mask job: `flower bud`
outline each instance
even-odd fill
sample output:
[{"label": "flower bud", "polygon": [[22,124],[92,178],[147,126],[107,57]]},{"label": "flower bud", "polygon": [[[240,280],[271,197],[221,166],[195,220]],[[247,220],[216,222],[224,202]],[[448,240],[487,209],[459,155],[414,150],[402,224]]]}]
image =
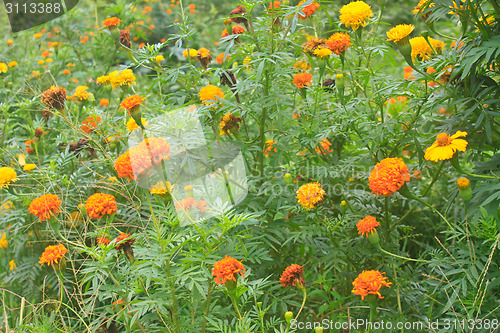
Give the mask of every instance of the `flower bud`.
[{"label": "flower bud", "polygon": [[285,313],[285,319],[288,325],[290,325],[290,323],[294,316],[293,312],[289,311]]},{"label": "flower bud", "polygon": [[315,326],[315,333],[323,333],[323,328],[321,326],[317,326],[316,328]]},{"label": "flower bud", "polygon": [[342,213],[345,213],[347,209],[348,205],[347,207],[347,202],[344,200],[342,200],[340,204],[341,209]]},{"label": "flower bud", "polygon": [[459,178],[461,179],[457,179],[457,185],[459,189],[460,194],[463,200],[466,201],[470,200],[472,196],[472,193],[470,185],[470,181],[466,178]]},{"label": "flower bud", "polygon": [[376,229],[374,229],[372,233],[367,234],[367,236],[371,244],[375,245],[379,244],[379,237],[378,233]]},{"label": "flower bud", "polygon": [[292,177],[290,173],[286,173],[284,176],[284,180],[287,185],[292,184],[293,182],[293,181]]}]

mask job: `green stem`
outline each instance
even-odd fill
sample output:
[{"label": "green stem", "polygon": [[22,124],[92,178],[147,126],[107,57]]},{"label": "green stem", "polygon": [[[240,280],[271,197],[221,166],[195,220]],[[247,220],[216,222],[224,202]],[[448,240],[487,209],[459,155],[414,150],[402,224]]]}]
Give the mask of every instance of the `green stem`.
[{"label": "green stem", "polygon": [[426,195],[437,180],[440,173],[444,165],[445,161],[443,160],[440,165],[438,169],[431,182],[422,195],[423,196],[425,197]]},{"label": "green stem", "polygon": [[426,202],[422,199],[415,196],[413,198],[423,204],[430,208],[436,213],[447,223],[448,227],[452,230],[454,230],[450,223],[449,222],[438,210],[428,203]]},{"label": "green stem", "polygon": [[426,263],[429,261],[419,259],[415,259],[401,256],[394,254],[383,249],[380,245],[381,244],[376,244],[376,248],[383,253],[384,253],[391,256],[404,260],[419,262],[423,262]]},{"label": "green stem", "polygon": [[307,297],[307,292],[305,287],[303,286],[302,286],[303,300],[301,306],[301,307],[295,318],[295,320],[297,320],[304,307]]},{"label": "green stem", "polygon": [[181,333],[179,321],[179,317],[178,306],[176,297],[175,292],[175,286],[173,282],[172,284],[171,278],[171,274],[170,257],[169,259],[168,257],[166,266],[167,276],[167,280],[169,284],[170,288],[173,306],[173,314],[175,326],[175,332],[180,333]]},{"label": "green stem", "polygon": [[240,321],[241,321],[242,323],[243,319],[239,310],[238,306],[237,301],[234,296],[235,295],[230,295],[230,298],[232,302],[234,308],[237,314]]},{"label": "green stem", "polygon": [[213,289],[213,285],[212,281],[209,280],[209,286],[206,303],[205,308],[203,314],[202,333],[205,333],[206,331],[206,326],[208,313],[210,308],[210,304],[211,296]]}]

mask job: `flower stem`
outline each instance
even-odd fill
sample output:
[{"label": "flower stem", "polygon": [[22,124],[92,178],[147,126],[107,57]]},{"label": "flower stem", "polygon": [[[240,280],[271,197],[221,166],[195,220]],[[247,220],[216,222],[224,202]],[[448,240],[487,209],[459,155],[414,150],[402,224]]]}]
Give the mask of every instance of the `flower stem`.
[{"label": "flower stem", "polygon": [[234,308],[237,314],[240,321],[241,321],[242,323],[243,319],[239,310],[238,306],[237,301],[233,295],[230,295],[231,300]]},{"label": "flower stem", "polygon": [[444,165],[445,161],[443,160],[440,165],[438,169],[431,182],[422,195],[422,196],[426,197],[425,196],[431,188],[435,182],[436,182],[441,171]]},{"label": "flower stem", "polygon": [[418,259],[416,259],[405,257],[400,256],[387,251],[383,249],[380,245],[381,244],[378,244],[375,246],[379,249],[378,250],[388,255],[404,260],[419,262],[423,262],[426,263],[429,261]]},{"label": "flower stem", "polygon": [[304,307],[307,297],[307,292],[305,287],[303,285],[302,290],[303,296],[303,300],[301,306],[301,307],[295,318],[295,320],[297,320],[300,314]]}]

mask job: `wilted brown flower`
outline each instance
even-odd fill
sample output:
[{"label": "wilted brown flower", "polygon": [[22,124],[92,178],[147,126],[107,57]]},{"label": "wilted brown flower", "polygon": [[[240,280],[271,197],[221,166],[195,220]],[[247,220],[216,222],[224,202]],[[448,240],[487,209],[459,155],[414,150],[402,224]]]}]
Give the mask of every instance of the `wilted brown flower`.
[{"label": "wilted brown flower", "polygon": [[247,13],[246,9],[243,6],[239,5],[235,9],[230,12],[230,16],[232,21],[236,23],[241,23],[245,24],[247,23],[247,19],[244,17]]},{"label": "wilted brown flower", "polygon": [[66,89],[62,87],[52,86],[52,87],[43,92],[41,96],[42,103],[48,107],[54,109],[61,111],[60,110],[64,109],[65,105],[66,97]]},{"label": "wilted brown flower", "polygon": [[120,33],[119,40],[121,44],[130,49],[131,47],[131,43],[130,34],[129,30],[120,30]]}]

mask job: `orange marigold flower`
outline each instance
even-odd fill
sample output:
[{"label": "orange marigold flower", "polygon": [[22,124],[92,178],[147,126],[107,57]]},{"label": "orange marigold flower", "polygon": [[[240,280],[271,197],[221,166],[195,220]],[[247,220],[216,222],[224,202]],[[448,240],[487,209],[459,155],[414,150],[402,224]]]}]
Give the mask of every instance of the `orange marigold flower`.
[{"label": "orange marigold flower", "polygon": [[343,6],[340,11],[340,20],[345,26],[350,27],[355,31],[360,27],[363,27],[367,25],[367,21],[373,14],[370,6],[362,1],[355,1]]},{"label": "orange marigold flower", "polygon": [[45,220],[50,218],[51,216],[59,214],[60,210],[61,200],[57,195],[51,194],[46,194],[34,199],[29,206],[29,212],[34,215],[38,216],[41,223]]},{"label": "orange marigold flower", "polygon": [[209,85],[202,88],[199,93],[200,101],[201,99],[202,104],[206,105],[210,105],[215,104],[218,99],[224,99],[225,95],[221,88],[218,87],[213,85]]},{"label": "orange marigold flower", "polygon": [[175,208],[181,210],[187,210],[193,206],[194,206],[196,202],[195,201],[193,197],[187,197],[183,199],[177,202],[179,203],[175,204]]},{"label": "orange marigold flower", "polygon": [[328,139],[324,138],[319,142],[315,149],[318,154],[321,155],[323,155],[332,152],[331,148],[330,150],[331,144],[331,143]]},{"label": "orange marigold flower", "polygon": [[289,266],[288,266],[282,274],[280,278],[280,282],[283,287],[295,286],[302,287],[304,286],[306,282],[304,278],[303,277],[303,266],[297,265],[298,264],[293,264]]},{"label": "orange marigold flower", "polygon": [[275,141],[270,139],[271,140],[266,140],[265,145],[264,152],[267,158],[268,157],[269,157],[271,151],[277,152],[277,149],[273,145],[277,143]]},{"label": "orange marigold flower", "polygon": [[350,36],[346,33],[335,33],[329,37],[325,42],[326,46],[337,55],[343,54],[349,47],[349,46],[353,44],[351,43]]},{"label": "orange marigold flower", "polygon": [[108,238],[104,237],[98,237],[97,240],[97,244],[103,245],[107,245],[111,242],[110,241]]},{"label": "orange marigold flower", "polygon": [[104,98],[100,100],[99,105],[104,107],[108,107],[109,105],[109,100],[105,98]]},{"label": "orange marigold flower", "polygon": [[216,62],[219,64],[224,64],[222,63],[226,60],[228,60],[232,57],[229,55],[225,56],[225,53],[222,53],[217,56],[216,57]]},{"label": "orange marigold flower", "polygon": [[313,209],[325,198],[326,192],[322,188],[320,183],[316,182],[317,183],[310,183],[303,185],[298,189],[296,198],[302,207],[307,210]]},{"label": "orange marigold flower", "polygon": [[357,224],[358,234],[363,235],[368,237],[369,234],[373,234],[376,230],[375,228],[379,226],[380,226],[380,224],[376,219],[375,217],[371,216],[367,216],[361,220],[359,220]]},{"label": "orange marigold flower", "polygon": [[377,295],[380,299],[385,298],[379,293],[381,286],[390,287],[391,282],[388,282],[387,277],[385,277],[379,271],[375,270],[371,270],[369,271],[364,271],[360,273],[353,283],[354,288],[352,291],[353,294],[361,296],[362,300],[367,296],[371,294]]},{"label": "orange marigold flower", "polygon": [[126,98],[121,102],[120,106],[130,111],[134,108],[141,105],[145,98],[142,97],[136,94],[137,95],[130,96]]},{"label": "orange marigold flower", "polygon": [[90,196],[85,203],[85,208],[89,217],[95,219],[99,219],[106,215],[114,215],[117,211],[117,207],[116,200],[114,196],[110,194],[97,193]]},{"label": "orange marigold flower", "polygon": [[369,186],[372,191],[372,193],[386,197],[393,194],[403,186],[405,182],[410,181],[409,171],[408,168],[401,158],[386,158],[377,164],[372,171],[369,178]]},{"label": "orange marigold flower", "polygon": [[312,74],[311,74],[307,72],[303,73],[299,73],[295,75],[294,74],[293,82],[296,86],[296,87],[300,89],[305,87],[306,86],[310,86],[310,85],[312,81]]},{"label": "orange marigold flower", "polygon": [[121,178],[126,177],[128,180],[135,179],[135,178],[132,167],[130,156],[130,152],[128,150],[127,152],[119,156],[114,165],[115,169],[117,172],[119,177]]},{"label": "orange marigold flower", "polygon": [[113,28],[118,26],[121,22],[121,20],[116,17],[110,17],[112,18],[108,18],[103,21],[103,27]]},{"label": "orange marigold flower", "polygon": [[218,285],[222,284],[226,285],[226,281],[230,280],[236,282],[235,275],[239,273],[244,277],[244,273],[246,269],[241,262],[231,257],[226,255],[225,258],[215,263],[212,271],[212,275],[215,276],[214,280]]},{"label": "orange marigold flower", "polygon": [[232,34],[241,34],[245,32],[245,29],[242,27],[238,25],[233,25],[232,28]]},{"label": "orange marigold flower", "polygon": [[42,266],[45,262],[49,267],[52,263],[52,265],[57,264],[59,260],[63,260],[65,255],[68,251],[63,244],[57,244],[59,245],[47,246],[39,259],[40,259],[39,262]]},{"label": "orange marigold flower", "polygon": [[271,14],[276,14],[281,7],[281,2],[279,1],[272,1],[269,6],[268,12]]},{"label": "orange marigold flower", "polygon": [[115,248],[119,251],[123,249],[128,245],[129,246],[133,245],[135,242],[135,238],[128,238],[132,235],[131,234],[123,233],[123,232],[116,238],[116,242],[115,243],[117,244],[121,242],[126,239],[126,241],[116,246]]},{"label": "orange marigold flower", "polygon": [[457,179],[457,186],[462,190],[468,189],[470,186],[470,181],[466,178],[461,178]]},{"label": "orange marigold flower", "polygon": [[425,153],[424,158],[431,161],[436,162],[440,160],[447,160],[452,158],[454,154],[457,150],[465,152],[468,142],[463,139],[457,139],[460,137],[465,137],[467,134],[467,132],[458,131],[450,137],[447,133],[442,133],[438,134],[436,141],[432,145],[426,149]]},{"label": "orange marigold flower", "polygon": [[[117,160],[115,163],[115,167],[118,171],[119,177],[124,177],[138,179],[138,175],[144,175],[149,170],[153,168],[164,160],[170,158],[169,154],[170,150],[170,144],[167,143],[164,138],[160,138],[150,137],[141,142],[136,146],[128,150],[128,159],[126,155],[121,159]],[[130,167],[126,164],[130,162]]]},{"label": "orange marigold flower", "polygon": [[32,148],[32,143],[33,145],[34,141],[30,139],[25,142],[25,146],[27,153],[31,154],[32,153],[36,151],[34,150],[36,149]]},{"label": "orange marigold flower", "polygon": [[[304,16],[300,15],[298,17],[303,20],[307,19],[307,18],[312,16],[320,6],[318,3],[314,2],[313,1],[310,5],[306,6],[302,9],[302,13],[306,14]],[[299,2],[298,7],[302,5],[302,4],[306,2],[306,0],[303,0]]]},{"label": "orange marigold flower", "polygon": [[101,121],[102,123],[102,118],[99,116],[95,117],[93,116],[89,116],[82,122],[81,129],[87,133],[89,133],[93,132],[95,128],[97,128],[98,125]]},{"label": "orange marigold flower", "polygon": [[51,87],[42,93],[41,97],[42,103],[48,107],[53,109],[60,110],[64,109],[66,98],[66,89],[62,87],[52,86]]}]

